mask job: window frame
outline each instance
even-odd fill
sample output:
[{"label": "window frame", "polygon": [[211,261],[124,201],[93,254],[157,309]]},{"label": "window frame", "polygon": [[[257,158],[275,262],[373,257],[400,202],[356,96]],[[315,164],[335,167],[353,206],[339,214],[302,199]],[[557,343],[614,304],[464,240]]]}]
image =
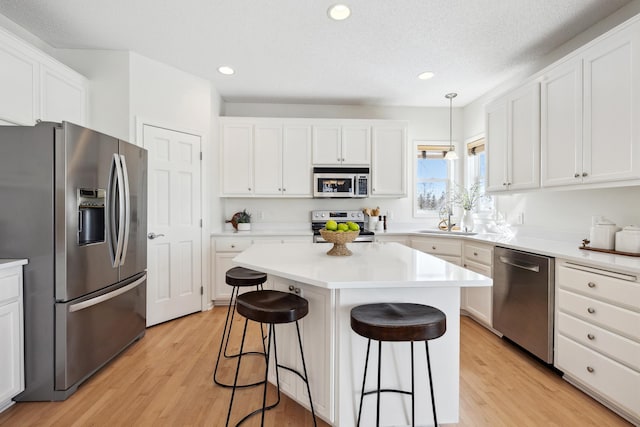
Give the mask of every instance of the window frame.
[{"label": "window frame", "polygon": [[[443,152],[448,150],[451,142],[442,140],[413,140],[413,147],[412,155],[413,163],[413,191],[412,195],[413,213],[413,218],[439,218],[439,214],[438,210],[428,211],[419,210],[417,196],[417,192],[419,181],[417,174],[418,172],[418,158],[417,153],[419,152],[418,147],[422,145],[443,147]],[[453,187],[455,172],[455,161],[447,160],[447,193],[449,193]]]}]

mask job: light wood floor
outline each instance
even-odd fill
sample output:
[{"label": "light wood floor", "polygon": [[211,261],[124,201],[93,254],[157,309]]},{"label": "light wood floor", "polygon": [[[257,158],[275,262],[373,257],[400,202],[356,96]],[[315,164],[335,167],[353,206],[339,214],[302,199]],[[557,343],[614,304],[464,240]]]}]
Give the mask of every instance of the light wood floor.
[{"label": "light wood floor", "polygon": [[[226,309],[217,306],[211,311],[192,315],[148,329],[145,337],[80,387],[77,392],[64,402],[39,402],[19,403],[0,414],[0,426],[81,426],[95,425],[124,426],[224,426],[230,391],[213,385],[211,378]],[[562,380],[559,376],[507,342],[500,339],[468,318],[462,317],[461,334],[460,426],[625,426],[629,424],[601,405]],[[284,396],[280,406],[266,414],[266,426],[313,426],[310,413]],[[241,392],[232,421],[259,405],[261,401],[261,387]],[[259,375],[261,364],[256,356],[250,370]],[[231,377],[235,364],[226,364],[223,376]],[[259,426],[259,416],[247,422],[247,426]],[[253,337],[259,336],[257,328],[250,332]],[[252,344],[258,346],[259,339]]]}]

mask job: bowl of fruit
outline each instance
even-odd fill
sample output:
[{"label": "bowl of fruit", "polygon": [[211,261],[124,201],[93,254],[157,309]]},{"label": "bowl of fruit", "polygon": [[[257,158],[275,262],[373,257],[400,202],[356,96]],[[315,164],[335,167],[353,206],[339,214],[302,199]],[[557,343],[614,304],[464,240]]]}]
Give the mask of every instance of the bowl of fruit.
[{"label": "bowl of fruit", "polygon": [[327,252],[328,255],[335,256],[349,256],[353,253],[346,247],[346,243],[352,242],[359,234],[360,226],[356,223],[352,222],[338,223],[332,220],[330,220],[325,223],[325,228],[319,230],[321,235],[327,242],[333,243],[333,247]]}]

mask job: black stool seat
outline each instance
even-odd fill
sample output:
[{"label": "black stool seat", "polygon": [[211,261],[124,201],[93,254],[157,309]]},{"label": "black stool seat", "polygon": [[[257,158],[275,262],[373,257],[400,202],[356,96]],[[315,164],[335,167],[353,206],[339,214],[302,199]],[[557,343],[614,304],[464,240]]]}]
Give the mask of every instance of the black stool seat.
[{"label": "black stool seat", "polygon": [[351,310],[351,328],[361,336],[379,341],[424,341],[438,338],[446,332],[446,315],[439,309],[426,305],[407,303],[379,303],[358,306]]},{"label": "black stool seat", "polygon": [[241,287],[246,286],[256,286],[265,283],[267,279],[267,273],[260,272],[242,267],[233,267],[226,272],[226,276],[225,280],[228,285]]},{"label": "black stool seat", "polygon": [[247,292],[237,297],[237,309],[238,313],[247,318],[256,322],[274,324],[295,322],[308,314],[308,301],[294,294],[284,292],[269,290]]}]

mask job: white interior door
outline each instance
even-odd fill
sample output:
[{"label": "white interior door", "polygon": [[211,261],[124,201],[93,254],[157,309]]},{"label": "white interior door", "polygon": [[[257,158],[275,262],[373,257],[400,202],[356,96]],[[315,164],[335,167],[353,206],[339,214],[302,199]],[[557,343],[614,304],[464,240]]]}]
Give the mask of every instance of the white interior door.
[{"label": "white interior door", "polygon": [[152,126],[143,125],[143,145],[148,151],[149,169],[148,184],[148,270],[147,293],[147,327],[169,320],[201,310],[201,267],[201,162],[200,155],[202,139],[198,136]]}]

